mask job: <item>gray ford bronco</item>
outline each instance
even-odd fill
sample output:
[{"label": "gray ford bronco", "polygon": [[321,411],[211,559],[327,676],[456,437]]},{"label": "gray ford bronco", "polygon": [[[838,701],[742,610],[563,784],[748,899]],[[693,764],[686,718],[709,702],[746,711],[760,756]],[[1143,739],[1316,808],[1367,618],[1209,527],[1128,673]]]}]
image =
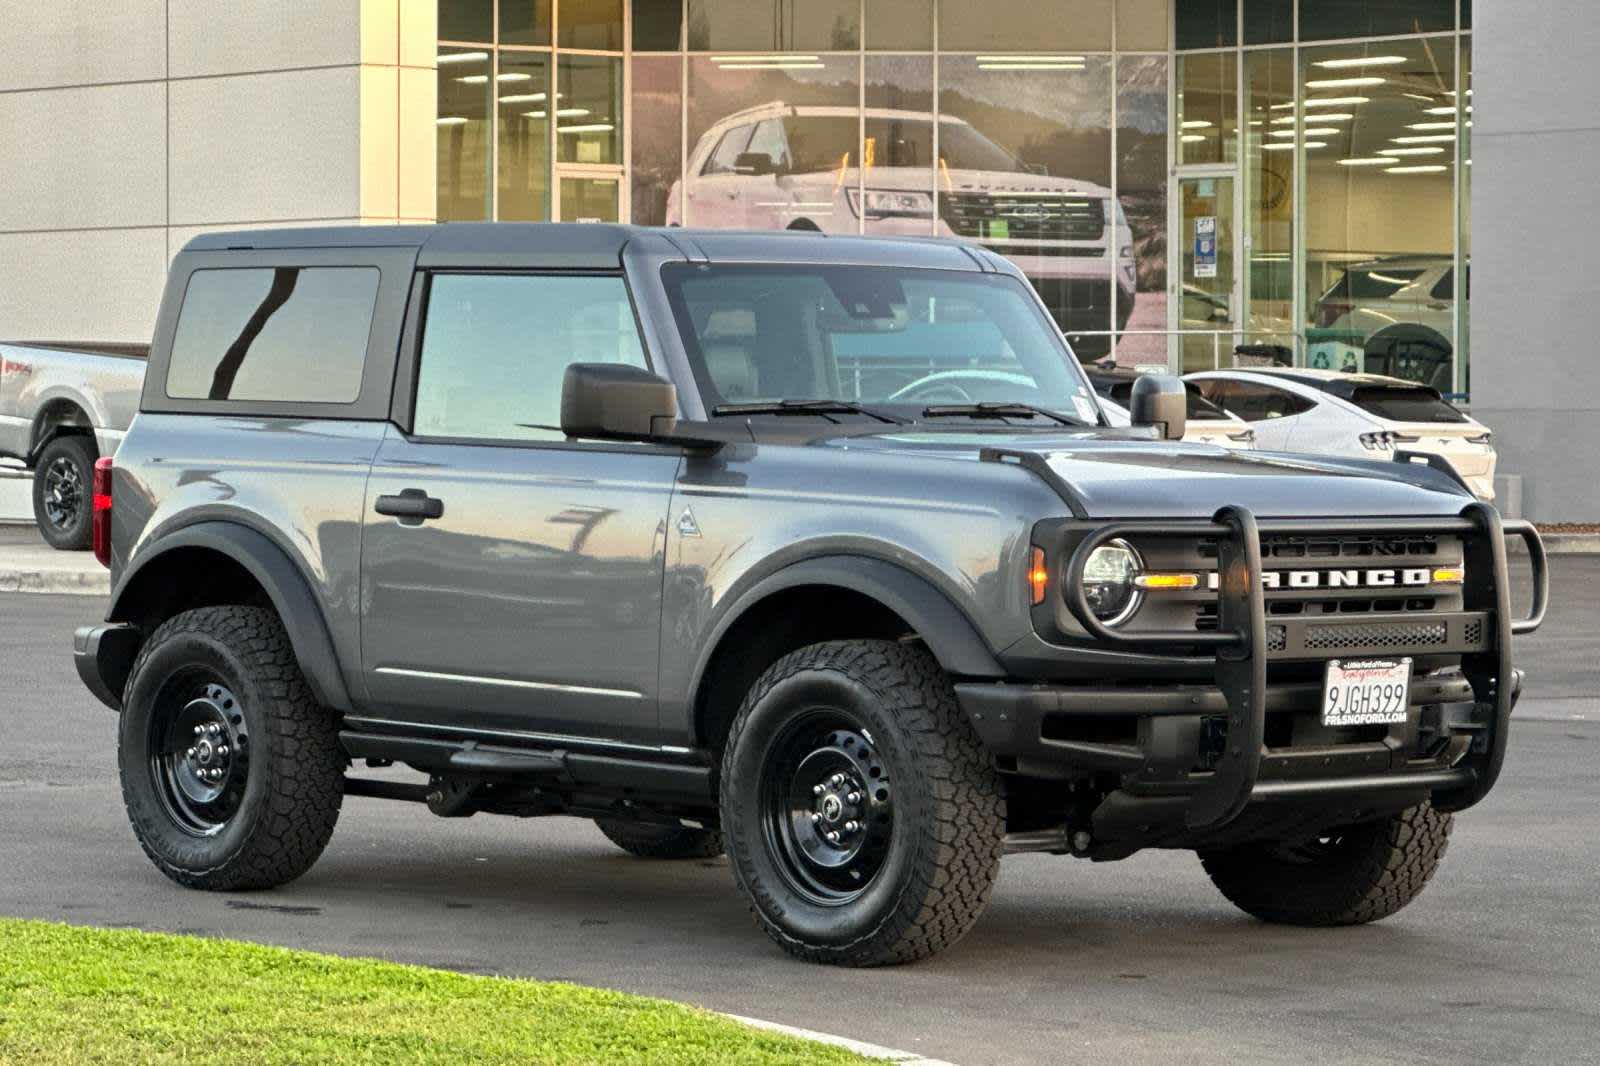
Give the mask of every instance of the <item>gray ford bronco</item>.
[{"label": "gray ford bronco", "polygon": [[[955,943],[979,918],[1006,852],[1041,851],[1102,862],[1154,847],[1193,850],[1225,897],[1264,920],[1325,927],[1389,916],[1419,893],[1443,854],[1453,814],[1480,801],[1499,776],[1520,681],[1510,639],[1539,625],[1548,586],[1538,535],[1476,500],[1440,462],[1321,460],[1183,444],[1186,396],[1173,378],[1142,378],[1131,397],[1133,427],[1110,428],[1082,371],[1023,276],[999,256],[961,243],[578,225],[499,225],[238,232],[197,237],[173,262],[136,418],[117,454],[95,470],[94,545],[114,577],[107,621],[75,634],[76,665],[89,690],[118,713],[121,783],[135,835],[158,869],[184,886],[227,891],[276,887],[307,871],[326,845],[346,795],[417,801],[439,816],[575,814],[632,854],[662,860],[728,853],[734,879],[764,931],[799,958],[857,966],[917,960]],[[1526,541],[1536,593],[1526,616],[1510,604],[1506,538]]]}]

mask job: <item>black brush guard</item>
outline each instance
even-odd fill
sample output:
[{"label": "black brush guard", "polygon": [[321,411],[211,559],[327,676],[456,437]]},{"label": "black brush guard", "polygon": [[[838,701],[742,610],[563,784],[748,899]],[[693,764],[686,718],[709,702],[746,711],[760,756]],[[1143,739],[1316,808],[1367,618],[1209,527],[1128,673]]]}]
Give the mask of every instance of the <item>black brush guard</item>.
[{"label": "black brush guard", "polygon": [[[1209,520],[1118,520],[1094,528],[1078,544],[1067,567],[1065,590],[1069,610],[1091,636],[1109,646],[1151,652],[1163,647],[1216,649],[1216,684],[1227,700],[1225,747],[1208,784],[1194,796],[1185,818],[1191,829],[1217,829],[1236,818],[1254,798],[1270,790],[1258,785],[1264,750],[1268,660],[1319,656],[1305,651],[1302,622],[1273,620],[1274,650],[1269,651],[1261,550],[1262,536],[1458,535],[1464,547],[1463,611],[1437,617],[1454,637],[1470,633],[1473,622],[1479,623],[1477,640],[1453,639],[1442,651],[1462,653],[1462,669],[1478,703],[1493,707],[1486,734],[1457,768],[1415,775],[1419,785],[1438,786],[1433,801],[1442,810],[1460,810],[1477,802],[1493,787],[1503,763],[1514,697],[1511,637],[1535,631],[1542,622],[1548,599],[1548,568],[1543,542],[1530,522],[1503,520],[1491,505],[1475,501],[1454,517],[1323,519],[1258,519],[1247,507],[1224,506]],[[1103,625],[1088,606],[1082,578],[1091,553],[1114,538],[1216,538],[1218,545],[1218,625],[1216,631],[1120,631]],[[1528,618],[1512,618],[1505,536],[1518,536],[1526,543],[1533,572],[1534,603]],[[1357,627],[1371,623],[1365,617],[1317,620],[1317,627]],[[1345,645],[1342,654],[1396,654],[1396,650]],[[1340,787],[1360,787],[1361,778],[1340,783]],[[1273,783],[1281,791],[1308,785]]]}]

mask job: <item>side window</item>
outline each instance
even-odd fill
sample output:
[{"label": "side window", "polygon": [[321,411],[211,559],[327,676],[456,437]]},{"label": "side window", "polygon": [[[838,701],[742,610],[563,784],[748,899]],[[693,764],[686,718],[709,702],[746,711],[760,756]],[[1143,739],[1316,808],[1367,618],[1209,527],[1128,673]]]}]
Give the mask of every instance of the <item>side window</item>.
[{"label": "side window", "polygon": [[1250,422],[1269,420],[1301,413],[1315,406],[1314,402],[1304,399],[1284,390],[1252,382],[1232,381],[1225,384],[1225,388],[1220,396],[1207,396],[1241,419]]},{"label": "side window", "polygon": [[743,152],[750,139],[753,127],[749,125],[741,125],[728,130],[709,157],[702,169],[701,174],[706,175],[726,173],[735,173],[735,162],[739,154]]},{"label": "side window", "polygon": [[745,152],[759,154],[769,157],[771,168],[775,171],[788,169],[789,164],[788,151],[782,123],[775,119],[769,119],[758,124]]},{"label": "side window", "polygon": [[614,362],[643,367],[647,365],[624,280],[616,276],[487,275],[440,275],[432,277],[423,332],[415,403],[414,432],[424,436],[498,440],[563,440],[559,427],[561,391],[565,368],[575,362]]},{"label": "side window", "polygon": [[168,398],[185,399],[350,404],[358,399],[381,273],[372,267],[265,267],[197,270],[189,278],[175,333],[165,387]]}]

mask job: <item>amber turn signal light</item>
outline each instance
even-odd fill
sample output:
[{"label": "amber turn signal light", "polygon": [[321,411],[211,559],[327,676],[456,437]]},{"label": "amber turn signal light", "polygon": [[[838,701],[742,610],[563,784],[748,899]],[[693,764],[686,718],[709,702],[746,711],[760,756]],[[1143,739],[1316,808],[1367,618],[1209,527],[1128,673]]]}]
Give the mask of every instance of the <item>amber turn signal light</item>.
[{"label": "amber turn signal light", "polygon": [[1193,573],[1142,573],[1135,576],[1133,580],[1135,587],[1147,590],[1191,590],[1200,586],[1200,575]]},{"label": "amber turn signal light", "polygon": [[1049,574],[1043,549],[1034,546],[1031,555],[1031,561],[1028,573],[1031,605],[1038,605],[1044,602],[1049,582]]}]

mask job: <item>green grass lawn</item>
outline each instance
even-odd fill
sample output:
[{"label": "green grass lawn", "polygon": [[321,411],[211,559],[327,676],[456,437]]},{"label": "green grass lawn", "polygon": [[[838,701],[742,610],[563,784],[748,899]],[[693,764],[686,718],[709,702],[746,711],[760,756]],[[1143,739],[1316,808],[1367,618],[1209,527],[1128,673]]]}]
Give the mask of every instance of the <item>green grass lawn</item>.
[{"label": "green grass lawn", "polygon": [[230,1063],[472,1063],[575,1064],[608,1063],[870,1063],[840,1049],[753,1030],[710,1013],[672,1003],[565,984],[481,977],[368,960],[354,960],[229,941],[0,919],[0,1064],[223,1062]]}]

